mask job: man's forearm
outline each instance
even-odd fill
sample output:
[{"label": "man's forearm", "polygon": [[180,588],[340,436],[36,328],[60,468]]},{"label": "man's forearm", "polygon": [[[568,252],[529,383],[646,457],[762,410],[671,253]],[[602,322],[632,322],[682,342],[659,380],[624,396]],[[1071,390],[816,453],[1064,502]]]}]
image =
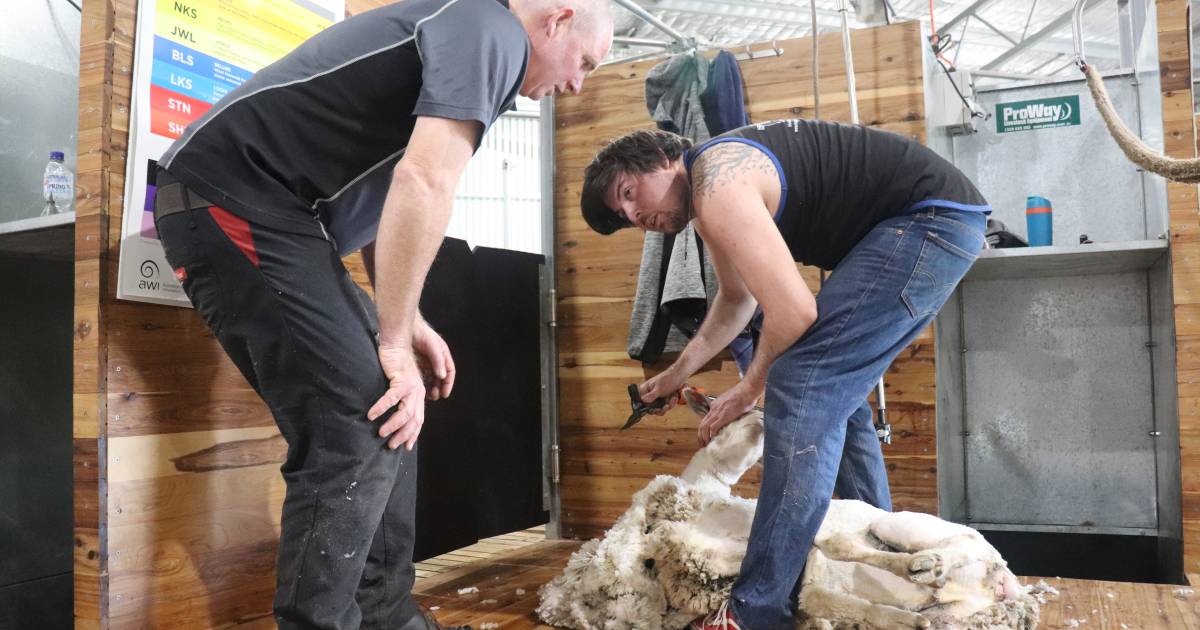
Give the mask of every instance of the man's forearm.
[{"label": "man's forearm", "polygon": [[385,201],[374,250],[376,299],[380,323],[380,343],[386,345],[410,345],[415,322],[419,321],[418,305],[425,278],[443,239],[450,217],[453,200],[453,186],[437,182],[430,183],[418,177],[401,175],[397,172]]},{"label": "man's forearm", "polygon": [[782,321],[765,316],[759,340],[751,363],[743,377],[743,382],[753,388],[756,397],[765,386],[767,373],[777,357],[798,341],[812,324],[813,318],[792,318]]},{"label": "man's forearm", "polygon": [[[361,254],[365,270],[372,288],[375,289],[375,241],[361,248]],[[419,310],[414,315],[413,321],[415,329],[421,326],[428,326],[428,322],[424,320]]]},{"label": "man's forearm", "polygon": [[743,330],[754,314],[756,303],[751,299],[731,299],[719,290],[716,297],[698,332],[681,353],[675,364],[675,368],[688,375],[694,374],[724,348]]}]

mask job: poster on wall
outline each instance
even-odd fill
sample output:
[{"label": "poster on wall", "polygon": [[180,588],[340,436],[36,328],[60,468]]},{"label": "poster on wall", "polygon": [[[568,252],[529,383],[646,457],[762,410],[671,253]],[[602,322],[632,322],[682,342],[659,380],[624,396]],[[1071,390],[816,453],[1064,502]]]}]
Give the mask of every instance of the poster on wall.
[{"label": "poster on wall", "polygon": [[153,220],[155,162],[190,123],[203,115],[224,96],[261,69],[344,16],[344,0],[139,0],[133,86],[117,291],[117,298],[190,307],[189,301],[164,258]]}]

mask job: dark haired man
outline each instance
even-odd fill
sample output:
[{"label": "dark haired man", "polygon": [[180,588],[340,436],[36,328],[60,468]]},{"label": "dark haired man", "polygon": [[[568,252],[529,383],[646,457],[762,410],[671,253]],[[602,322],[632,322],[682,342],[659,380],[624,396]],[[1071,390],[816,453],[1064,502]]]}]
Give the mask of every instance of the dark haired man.
[{"label": "dark haired man", "polygon": [[[866,398],[894,357],[928,325],[984,246],[984,227],[990,208],[973,184],[951,164],[912,139],[870,128],[814,121],[788,120],[746,126],[693,147],[687,139],[662,131],[635,131],[608,144],[586,169],[581,212],[593,230],[607,235],[624,226],[673,233],[691,222],[711,253],[720,287],[701,329],[671,366],[639,387],[645,402],[672,393],[734,338],[761,306],[764,317],[756,353],[741,382],[716,400],[697,430],[702,445],[766,393],[764,474],[747,552],[729,601],[692,627],[704,630],[770,630],[793,627],[798,579],[833,492],[891,510],[886,474]],[[833,271],[815,298],[801,279],[795,261]]]}]

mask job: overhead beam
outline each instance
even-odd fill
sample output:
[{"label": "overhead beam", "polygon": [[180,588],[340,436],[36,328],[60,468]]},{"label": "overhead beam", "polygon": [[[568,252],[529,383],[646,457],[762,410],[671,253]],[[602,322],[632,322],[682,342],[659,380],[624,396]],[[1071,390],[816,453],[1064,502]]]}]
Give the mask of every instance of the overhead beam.
[{"label": "overhead beam", "polygon": [[[784,39],[807,36],[811,31],[811,23],[807,21],[793,21],[755,16],[747,16],[735,14],[718,15],[701,10],[669,9],[663,9],[666,17],[697,17],[735,19],[741,21],[742,26],[751,25],[769,27],[786,27],[785,34],[778,39]],[[836,29],[836,23],[832,20],[821,20],[822,32]],[[698,30],[712,26],[708,24],[693,25],[691,28]],[[758,38],[746,43],[752,43],[762,40]],[[639,25],[639,29],[645,29],[645,25]]]},{"label": "overhead beam", "polygon": [[[985,33],[981,31],[967,34],[971,38],[966,42],[966,46],[989,46],[1005,52],[1009,42],[993,35],[989,31]],[[1088,42],[1087,51],[1089,57],[1119,60],[1121,56],[1120,45],[1109,43]],[[1074,47],[1071,38],[1053,37],[1043,41],[1036,47],[1038,51],[1046,53],[1063,53],[1074,54]]]},{"label": "overhead beam", "polygon": [[[981,68],[985,70],[997,69],[1018,55],[1053,35],[1063,28],[1069,26],[1073,11],[1066,11],[1046,26],[1026,39],[990,61]],[[1087,0],[1084,9],[1085,14],[1100,5],[1106,0]]]},{"label": "overhead beam", "polygon": [[943,36],[949,33],[957,25],[993,2],[995,0],[978,0],[962,11],[948,22],[938,28],[937,32],[939,36]]},{"label": "overhead beam", "polygon": [[[670,0],[664,0],[653,7],[658,11],[707,16],[720,19],[741,18],[767,23],[800,27],[810,27],[810,21],[798,17],[794,19],[787,17],[804,15],[796,7],[762,3],[743,3],[731,4],[726,0],[692,0],[684,6],[680,6]],[[840,25],[840,12],[818,8],[818,15],[824,23]],[[712,10],[697,8],[697,5],[711,5]],[[754,15],[755,11],[770,12],[772,15]]]},{"label": "overhead beam", "polygon": [[686,42],[687,38],[682,34],[669,26],[632,0],[611,0],[632,13],[647,23],[665,33],[677,42],[682,43]]},{"label": "overhead beam", "polygon": [[611,43],[627,46],[666,48],[673,46],[672,42],[661,40],[645,38],[641,38],[614,36]]},{"label": "overhead beam", "polygon": [[974,18],[983,24],[992,31],[1006,40],[1012,45],[1018,45],[1020,42],[1005,33],[989,21],[985,19],[980,15],[975,15]]}]

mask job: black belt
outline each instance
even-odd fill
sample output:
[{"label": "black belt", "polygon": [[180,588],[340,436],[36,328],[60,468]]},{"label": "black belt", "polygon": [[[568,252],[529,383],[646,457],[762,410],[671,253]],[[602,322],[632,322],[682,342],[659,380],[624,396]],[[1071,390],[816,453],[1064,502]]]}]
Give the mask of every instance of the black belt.
[{"label": "black belt", "polygon": [[182,183],[175,181],[163,184],[161,180],[166,179],[174,180],[172,178],[164,177],[165,173],[160,171],[157,176],[159,184],[156,188],[154,210],[155,219],[159,220],[167,216],[181,212],[201,208],[205,208],[215,205],[198,194],[186,188]]}]

